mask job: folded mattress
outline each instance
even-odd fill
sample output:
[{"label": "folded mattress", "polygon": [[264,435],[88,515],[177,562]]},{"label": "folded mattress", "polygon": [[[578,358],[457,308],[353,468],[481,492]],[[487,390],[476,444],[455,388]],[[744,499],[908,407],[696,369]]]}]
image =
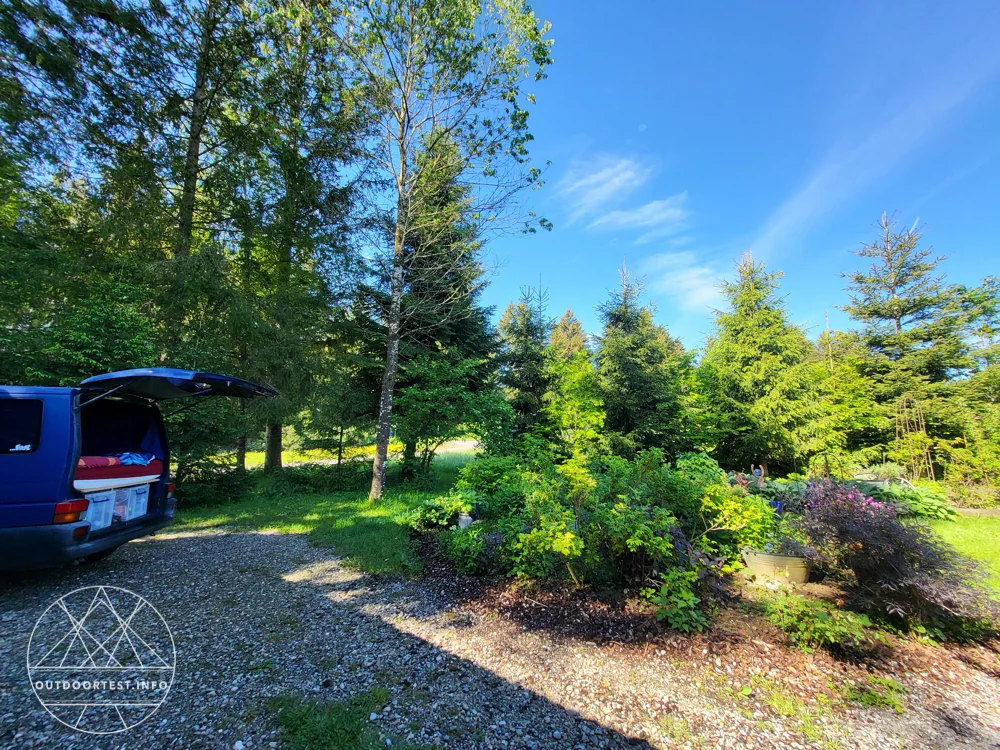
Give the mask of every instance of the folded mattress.
[{"label": "folded mattress", "polygon": [[116,488],[152,482],[159,480],[163,470],[162,460],[155,459],[146,465],[122,465],[119,458],[86,456],[79,459],[74,479],[74,486],[77,490],[88,491]]}]

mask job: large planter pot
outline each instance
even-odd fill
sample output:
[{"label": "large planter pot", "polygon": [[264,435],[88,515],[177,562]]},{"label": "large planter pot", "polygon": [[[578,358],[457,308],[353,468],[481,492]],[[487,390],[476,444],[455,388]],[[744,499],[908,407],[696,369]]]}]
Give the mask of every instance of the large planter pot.
[{"label": "large planter pot", "polygon": [[802,584],[807,582],[810,573],[811,565],[806,557],[769,554],[745,548],[742,553],[743,558],[750,572],[759,579],[774,580],[784,583],[793,583]]}]

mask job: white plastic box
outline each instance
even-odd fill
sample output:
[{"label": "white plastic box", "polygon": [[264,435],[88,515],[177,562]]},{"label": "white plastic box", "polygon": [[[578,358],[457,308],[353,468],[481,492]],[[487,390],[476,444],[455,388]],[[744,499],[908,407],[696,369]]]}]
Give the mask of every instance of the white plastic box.
[{"label": "white plastic box", "polygon": [[114,513],[123,521],[129,521],[146,514],[148,505],[149,493],[149,483],[116,489],[112,491],[114,495]]},{"label": "white plastic box", "polygon": [[85,518],[90,522],[92,531],[103,529],[111,524],[115,505],[116,490],[107,490],[84,494],[89,503]]}]

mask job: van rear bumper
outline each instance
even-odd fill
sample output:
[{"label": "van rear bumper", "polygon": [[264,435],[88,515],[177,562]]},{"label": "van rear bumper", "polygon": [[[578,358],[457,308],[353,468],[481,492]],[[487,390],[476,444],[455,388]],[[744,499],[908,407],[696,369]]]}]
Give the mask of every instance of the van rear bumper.
[{"label": "van rear bumper", "polygon": [[25,527],[0,528],[0,570],[24,570],[57,566],[119,546],[131,540],[151,534],[168,525],[174,518],[166,516],[151,516],[148,520],[142,519],[121,529],[102,534],[92,539],[88,536],[82,541],[74,540],[72,535],[76,528],[90,525],[86,522]]}]

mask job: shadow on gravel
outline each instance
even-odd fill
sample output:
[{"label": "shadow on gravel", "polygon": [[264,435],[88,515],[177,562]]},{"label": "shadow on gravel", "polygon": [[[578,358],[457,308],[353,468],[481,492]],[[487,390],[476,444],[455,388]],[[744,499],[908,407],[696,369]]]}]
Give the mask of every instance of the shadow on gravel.
[{"label": "shadow on gravel", "polygon": [[[369,721],[382,737],[457,748],[651,747],[643,738],[630,738],[585,718],[524,687],[394,627],[385,610],[425,617],[446,610],[448,592],[425,586],[362,577],[334,562],[332,556],[298,536],[252,533],[163,536],[128,544],[106,560],[93,565],[9,575],[0,580],[0,746],[149,747],[265,747],[281,740],[267,706],[269,697],[293,696],[320,701],[341,701],[373,688],[385,688],[391,708]],[[176,646],[178,668],[168,699],[148,721],[114,737],[94,737],[65,729],[41,709],[31,690],[24,669],[27,640],[37,618],[53,601],[77,587],[108,584],[135,591],[154,605],[170,626]]]}]

